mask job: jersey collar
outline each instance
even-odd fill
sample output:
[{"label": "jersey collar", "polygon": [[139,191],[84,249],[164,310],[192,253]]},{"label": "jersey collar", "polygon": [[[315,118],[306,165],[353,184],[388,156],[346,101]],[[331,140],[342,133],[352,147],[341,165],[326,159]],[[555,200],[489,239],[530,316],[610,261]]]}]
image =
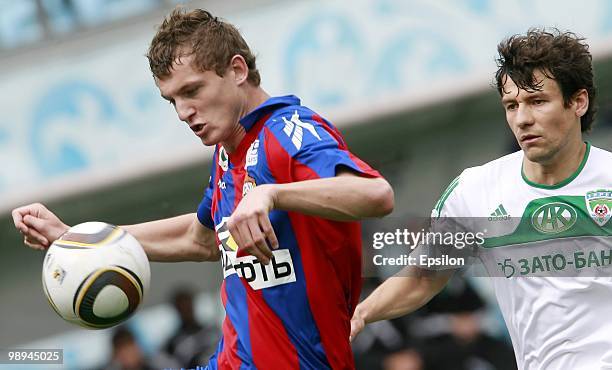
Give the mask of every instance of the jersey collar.
[{"label": "jersey collar", "polygon": [[524,172],[523,164],[521,164],[521,176],[525,183],[532,187],[551,190],[560,188],[568,184],[574,180],[581,172],[585,166],[589,157],[591,146],[590,142],[586,142],[586,149],[582,160],[575,172],[573,173],[567,178],[556,184],[548,185],[536,183],[528,179]]},{"label": "jersey collar", "polygon": [[240,124],[245,128],[246,134],[234,152],[228,154],[230,162],[235,166],[241,165],[244,160],[245,155],[249,147],[257,137],[262,126],[263,126],[274,110],[287,106],[300,105],[300,99],[293,95],[286,95],[288,96],[271,97],[240,120]]},{"label": "jersey collar", "polygon": [[287,96],[272,97],[267,100],[245,116],[240,119],[240,123],[245,129],[248,132],[259,119],[271,111],[285,106],[300,105],[300,99],[293,95],[285,95]]}]

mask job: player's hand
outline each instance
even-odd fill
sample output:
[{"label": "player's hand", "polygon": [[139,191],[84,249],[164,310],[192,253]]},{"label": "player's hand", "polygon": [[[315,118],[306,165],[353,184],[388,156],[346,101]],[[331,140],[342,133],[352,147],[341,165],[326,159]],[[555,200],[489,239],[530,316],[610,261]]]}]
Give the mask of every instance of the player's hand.
[{"label": "player's hand", "polygon": [[245,251],[254,256],[263,264],[268,264],[273,255],[271,249],[278,249],[278,241],[271,224],[269,217],[269,213],[274,207],[274,190],[273,185],[261,185],[252,189],[240,202],[231,216],[227,223],[229,231],[240,249],[244,249]]},{"label": "player's hand", "polygon": [[63,223],[55,214],[50,211],[43,205],[39,203],[35,203],[17,208],[12,211],[12,217],[15,226],[24,237],[24,244],[34,249],[43,250],[47,248],[64,233],[69,229],[69,226]]},{"label": "player's hand", "polygon": [[350,334],[349,339],[352,342],[358,334],[362,331],[365,326],[366,325],[365,320],[362,316],[358,305],[354,313],[352,318],[351,319],[351,330]]}]

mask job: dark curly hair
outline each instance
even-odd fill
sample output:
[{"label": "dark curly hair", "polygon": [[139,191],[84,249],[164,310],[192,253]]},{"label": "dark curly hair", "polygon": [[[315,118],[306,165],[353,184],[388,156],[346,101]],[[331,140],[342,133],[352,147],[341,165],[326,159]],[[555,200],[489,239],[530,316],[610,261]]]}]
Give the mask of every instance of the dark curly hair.
[{"label": "dark curly hair", "polygon": [[586,113],[581,117],[581,132],[590,131],[593,122],[596,110],[595,102],[596,90],[593,79],[592,58],[589,48],[584,39],[571,32],[562,32],[555,28],[549,30],[535,29],[529,29],[525,35],[514,35],[503,40],[497,47],[499,56],[496,60],[498,69],[495,75],[497,89],[500,95],[504,94],[503,86],[509,76],[519,88],[529,92],[542,90],[542,84],[534,78],[534,71],[541,71],[546,76],[557,81],[563,96],[565,107],[569,106],[573,96],[578,90],[583,89],[587,91],[589,99],[589,106]]},{"label": "dark curly hair", "polygon": [[255,86],[260,86],[260,75],[256,65],[256,58],[239,32],[234,26],[214,16],[206,10],[198,9],[190,11],[177,7],[165,18],[151,42],[147,55],[151,71],[155,78],[162,79],[170,75],[173,64],[178,57],[193,55],[192,67],[201,71],[213,70],[218,75],[222,77],[234,55],[240,55],[244,58],[249,69],[247,80]]}]

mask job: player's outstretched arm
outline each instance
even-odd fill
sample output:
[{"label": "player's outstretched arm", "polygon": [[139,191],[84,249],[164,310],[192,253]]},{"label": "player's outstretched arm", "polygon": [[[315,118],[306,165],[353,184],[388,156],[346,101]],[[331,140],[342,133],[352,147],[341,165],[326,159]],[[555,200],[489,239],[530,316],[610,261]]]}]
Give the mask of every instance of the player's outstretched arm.
[{"label": "player's outstretched arm", "polygon": [[121,226],[136,238],[143,247],[149,260],[159,262],[202,261],[214,261],[219,259],[220,255],[217,245],[214,231],[203,226],[198,219],[195,213],[191,213],[166,219],[125,226]]},{"label": "player's outstretched arm", "polygon": [[35,203],[17,208],[12,211],[12,216],[14,224],[17,229],[24,237],[24,244],[34,249],[43,250],[47,248],[58,238],[70,228],[64,223],[52,212],[43,205],[39,203]]},{"label": "player's outstretched arm", "polygon": [[368,217],[381,217],[392,212],[394,204],[393,190],[386,180],[379,178],[367,178],[358,176],[351,172],[346,171],[339,173],[336,177],[281,184],[266,184],[255,187],[241,201],[228,221],[228,227],[231,234],[239,246],[258,259],[262,263],[267,264],[272,255],[271,249],[278,248],[278,242],[269,219],[269,212],[275,209],[298,212],[340,221],[347,221],[356,220]]},{"label": "player's outstretched arm", "polygon": [[388,182],[382,178],[370,178],[359,176],[347,169],[338,173],[337,177],[274,185],[274,208],[284,210],[297,212],[326,218],[338,221],[351,221],[371,217],[382,217],[392,212],[394,205],[394,193]]},{"label": "player's outstretched arm", "polygon": [[[213,231],[201,225],[195,214],[188,214],[167,219],[126,226],[121,226],[136,238],[142,245],[148,257],[152,261],[168,262],[187,261],[200,261],[219,260],[219,255],[215,235]],[[39,203],[35,203],[17,208],[12,211],[12,217],[15,226],[24,237],[24,243],[33,249],[44,250],[69,229],[69,226],[62,222],[55,214]]]},{"label": "player's outstretched arm", "polygon": [[351,321],[351,329],[350,340],[354,339],[365,326],[366,324],[382,320],[390,319],[405,315],[416,310],[421,307],[443,289],[455,270],[432,271],[413,266],[409,266],[384,282],[362,302],[356,308]]}]

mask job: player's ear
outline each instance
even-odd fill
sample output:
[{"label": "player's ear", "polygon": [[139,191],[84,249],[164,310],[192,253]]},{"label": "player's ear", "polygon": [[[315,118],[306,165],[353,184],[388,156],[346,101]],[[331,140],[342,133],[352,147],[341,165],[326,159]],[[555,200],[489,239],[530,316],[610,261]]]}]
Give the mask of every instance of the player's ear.
[{"label": "player's ear", "polygon": [[580,89],[573,95],[572,100],[572,104],[575,108],[576,116],[581,117],[587,112],[589,105],[589,100],[588,93],[586,89]]},{"label": "player's ear", "polygon": [[234,55],[230,62],[230,70],[233,71],[234,78],[237,85],[241,85],[247,81],[249,70],[248,66],[244,58],[240,55]]}]

